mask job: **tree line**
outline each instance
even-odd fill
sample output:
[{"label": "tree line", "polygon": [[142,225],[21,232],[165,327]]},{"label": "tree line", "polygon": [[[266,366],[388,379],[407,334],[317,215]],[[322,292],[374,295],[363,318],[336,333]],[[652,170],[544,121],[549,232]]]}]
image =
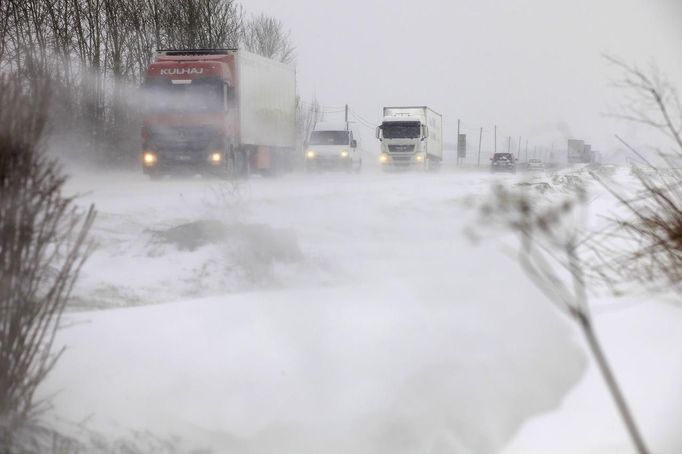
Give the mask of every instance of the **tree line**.
[{"label": "tree line", "polygon": [[97,157],[124,161],[132,159],[137,153],[136,147],[138,119],[136,109],[130,106],[135,97],[134,89],[142,82],[147,67],[152,60],[156,49],[179,48],[242,48],[284,62],[293,62],[294,50],[289,34],[278,19],[265,15],[247,16],[237,0],[178,0],[171,2],[159,0],[1,0],[0,5],[0,73],[15,75],[29,83],[41,78],[49,77],[52,90],[52,118],[57,119],[52,131],[56,135],[62,134],[64,140],[76,141],[86,149],[99,151]]}]

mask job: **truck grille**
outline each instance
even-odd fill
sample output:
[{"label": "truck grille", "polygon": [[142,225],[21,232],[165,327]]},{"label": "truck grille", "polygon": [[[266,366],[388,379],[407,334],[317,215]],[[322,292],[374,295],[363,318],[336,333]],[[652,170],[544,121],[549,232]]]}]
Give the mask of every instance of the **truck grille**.
[{"label": "truck grille", "polygon": [[414,151],[414,145],[389,145],[388,148],[389,152],[406,153],[410,153]]},{"label": "truck grille", "polygon": [[192,162],[198,160],[202,160],[204,152],[208,150],[211,144],[217,143],[218,132],[210,128],[200,127],[189,128],[185,127],[156,128],[152,133],[152,142],[154,147],[166,158],[174,161],[187,161]]}]

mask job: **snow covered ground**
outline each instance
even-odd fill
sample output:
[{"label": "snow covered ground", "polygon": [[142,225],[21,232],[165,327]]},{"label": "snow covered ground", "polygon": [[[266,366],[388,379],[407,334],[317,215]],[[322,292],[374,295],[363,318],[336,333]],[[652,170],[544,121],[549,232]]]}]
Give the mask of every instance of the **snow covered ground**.
[{"label": "snow covered ground", "polygon": [[[80,194],[79,204],[96,203],[99,214],[92,233],[99,246],[85,267],[58,343],[68,348],[40,394],[54,395],[52,416],[63,424],[87,420],[88,426],[116,437],[144,429],[162,437],[178,437],[187,448],[209,448],[215,452],[284,453],[471,453],[628,452],[628,443],[579,335],[527,280],[499,238],[473,245],[462,231],[476,225],[475,203],[496,179],[513,184],[516,177],[443,171],[439,174],[383,174],[371,171],[360,174],[290,175],[275,179],[254,178],[238,185],[198,179],[183,179],[152,182],[137,174],[81,174],[69,181],[68,191]],[[682,450],[678,427],[682,427],[682,373],[681,310],[662,303],[637,303],[598,314],[598,326],[654,451],[673,454]]]}]

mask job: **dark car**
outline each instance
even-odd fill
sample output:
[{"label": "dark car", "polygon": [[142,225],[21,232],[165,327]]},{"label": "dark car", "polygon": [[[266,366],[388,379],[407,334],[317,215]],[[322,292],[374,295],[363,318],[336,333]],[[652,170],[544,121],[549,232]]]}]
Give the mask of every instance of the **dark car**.
[{"label": "dark car", "polygon": [[516,160],[511,153],[495,153],[491,159],[491,172],[503,172],[516,173]]}]

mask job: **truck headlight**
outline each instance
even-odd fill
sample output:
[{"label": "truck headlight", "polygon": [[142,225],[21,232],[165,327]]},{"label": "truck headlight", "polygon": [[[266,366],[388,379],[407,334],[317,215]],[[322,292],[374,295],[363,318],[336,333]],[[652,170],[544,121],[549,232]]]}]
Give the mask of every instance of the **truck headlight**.
[{"label": "truck headlight", "polygon": [[340,153],[340,157],[343,158],[347,158],[349,156],[349,152],[346,150],[342,150]]},{"label": "truck headlight", "polygon": [[308,150],[306,153],[306,158],[309,159],[314,159],[316,155],[315,151],[313,150]]},{"label": "truck headlight", "polygon": [[143,163],[148,166],[151,166],[156,164],[158,160],[157,156],[154,152],[150,151],[144,151],[143,154]]},{"label": "truck headlight", "polygon": [[419,162],[423,162],[424,160],[424,155],[420,154],[417,154],[416,157],[416,161]]},{"label": "truck headlight", "polygon": [[379,158],[379,162],[382,163],[386,163],[389,161],[389,157],[387,154],[383,153],[382,153]]},{"label": "truck headlight", "polygon": [[216,164],[221,162],[222,160],[222,154],[218,152],[214,152],[209,155],[209,161],[212,163]]}]

